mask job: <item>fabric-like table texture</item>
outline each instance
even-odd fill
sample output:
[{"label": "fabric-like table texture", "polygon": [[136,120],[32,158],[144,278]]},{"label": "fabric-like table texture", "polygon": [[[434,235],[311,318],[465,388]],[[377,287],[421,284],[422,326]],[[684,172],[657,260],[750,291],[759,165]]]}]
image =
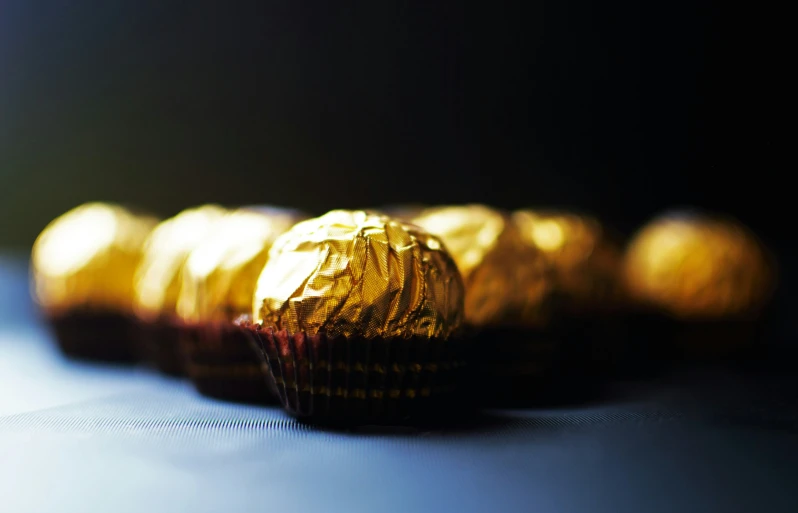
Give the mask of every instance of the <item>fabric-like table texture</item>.
[{"label": "fabric-like table texture", "polygon": [[583,512],[707,512],[794,511],[798,497],[798,382],[793,375],[700,370],[674,372],[655,380],[611,383],[597,397],[579,404],[484,412],[469,425],[445,429],[369,428],[339,433],[299,424],[277,408],[227,403],[200,397],[187,382],[162,377],[145,369],[80,363],[61,357],[28,299],[26,266],[19,259],[0,256],[0,512],[96,512],[331,511],[363,512],[484,511]]}]

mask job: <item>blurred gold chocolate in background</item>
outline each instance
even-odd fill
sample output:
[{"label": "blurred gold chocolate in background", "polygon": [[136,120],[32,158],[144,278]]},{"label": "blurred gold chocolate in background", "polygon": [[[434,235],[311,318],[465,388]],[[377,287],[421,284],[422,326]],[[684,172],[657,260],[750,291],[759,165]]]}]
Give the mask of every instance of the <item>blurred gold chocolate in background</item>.
[{"label": "blurred gold chocolate in background", "polygon": [[631,296],[641,303],[661,310],[679,319],[692,320],[753,318],[760,312],[768,301],[774,287],[775,272],[763,246],[748,229],[736,221],[701,214],[673,213],[658,217],[642,228],[630,243],[625,256],[624,267],[625,282]]},{"label": "blurred gold chocolate in background", "polygon": [[222,218],[215,229],[190,253],[183,270],[182,287],[178,303],[178,315],[185,321],[191,323],[214,321],[231,321],[241,316],[251,314],[253,297],[258,278],[267,260],[269,250],[276,238],[306,216],[292,210],[243,208],[231,212]]},{"label": "blurred gold chocolate in background", "polygon": [[376,210],[389,216],[404,222],[412,222],[413,219],[419,215],[425,210],[429,208],[427,205],[411,203],[405,203],[403,204],[399,204],[384,206]]},{"label": "blurred gold chocolate in background", "polygon": [[422,336],[446,338],[459,327],[463,316],[463,284],[454,262],[438,238],[418,228],[374,212],[335,210],[322,216],[299,223],[275,241],[264,269],[258,280],[253,312],[256,322],[263,322],[264,326],[311,334],[323,332],[332,337],[341,335],[375,338]]},{"label": "blurred gold chocolate in background", "polygon": [[196,247],[215,229],[216,225],[228,211],[218,205],[205,205],[185,210],[173,217],[163,221],[153,230],[144,248],[144,257],[136,273],[136,281],[135,286],[136,312],[143,320],[152,321],[162,315],[171,316],[176,314],[177,303],[182,284],[182,272],[184,264],[190,253]]},{"label": "blurred gold chocolate in background", "polygon": [[548,322],[550,293],[552,289],[550,267],[541,251],[522,237],[517,227],[506,213],[480,204],[435,207],[425,210],[411,221],[441,238],[454,259],[463,277],[466,290],[465,309],[466,323],[477,327],[541,327]]},{"label": "blurred gold chocolate in background", "polygon": [[620,274],[622,254],[620,246],[608,237],[603,226],[594,218],[569,212],[537,210],[520,210],[513,213],[512,218],[524,239],[539,249],[552,267],[556,291],[564,301],[563,307],[572,313],[580,313],[613,310],[620,307],[623,295]]},{"label": "blurred gold chocolate in background", "polygon": [[102,203],[89,203],[77,207],[56,218],[43,230],[34,243],[32,251],[32,272],[35,299],[47,312],[56,314],[74,308],[86,307],[100,311],[132,313],[134,297],[134,274],[141,259],[144,242],[157,222],[155,218],[137,215],[118,205]]}]

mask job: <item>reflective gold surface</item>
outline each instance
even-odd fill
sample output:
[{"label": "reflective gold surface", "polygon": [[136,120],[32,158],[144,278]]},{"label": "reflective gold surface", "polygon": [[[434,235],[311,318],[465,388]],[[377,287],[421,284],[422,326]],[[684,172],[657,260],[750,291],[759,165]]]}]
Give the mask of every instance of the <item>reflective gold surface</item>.
[{"label": "reflective gold surface", "polygon": [[89,202],[64,214],[53,221],[44,229],[35,242],[32,251],[32,272],[35,300],[49,311],[56,313],[75,307],[87,307],[131,313],[133,302],[134,273],[142,256],[142,246],[157,221],[150,217],[136,215],[117,205]]},{"label": "reflective gold surface", "polygon": [[555,285],[565,301],[564,308],[580,310],[602,310],[617,307],[622,299],[621,272],[620,273],[622,255],[619,247],[607,238],[600,223],[591,217],[565,212],[518,210],[512,217],[522,236],[527,242],[539,248],[553,268]]},{"label": "reflective gold surface", "polygon": [[754,315],[763,307],[769,297],[773,283],[773,273],[763,249],[754,236],[739,223],[695,214],[673,214],[653,220],[635,236],[625,255],[624,272],[627,286],[631,295],[640,302],[658,307],[678,318],[721,318]]},{"label": "reflective gold surface", "polygon": [[335,210],[317,218],[299,223],[276,241],[271,250],[268,262],[259,278],[254,304],[254,318],[265,325],[294,332],[302,331],[313,334],[323,331],[329,336],[398,337],[420,336],[431,337],[448,337],[461,323],[463,308],[463,283],[454,263],[437,238],[414,226],[407,225],[383,215],[362,211]]},{"label": "reflective gold surface", "polygon": [[160,223],[153,231],[144,248],[144,257],[137,271],[135,289],[136,311],[142,319],[150,321],[161,315],[175,315],[179,295],[182,285],[182,271],[184,264],[190,253],[206,237],[212,232],[217,222],[226,214],[227,210],[216,205],[207,205],[183,211],[177,215]]},{"label": "reflective gold surface", "polygon": [[211,234],[192,251],[184,267],[181,292],[178,304],[178,314],[184,321],[192,323],[212,321],[231,321],[242,315],[251,315],[253,296],[258,278],[267,260],[268,252],[276,238],[302,219],[307,217],[295,211],[276,209],[239,209],[223,217]]},{"label": "reflective gold surface", "polygon": [[551,285],[549,267],[540,251],[522,238],[518,229],[504,213],[482,205],[467,205],[430,208],[411,221],[440,237],[455,260],[462,275],[466,289],[465,310],[466,322],[475,326],[541,326],[548,321],[548,302]]}]

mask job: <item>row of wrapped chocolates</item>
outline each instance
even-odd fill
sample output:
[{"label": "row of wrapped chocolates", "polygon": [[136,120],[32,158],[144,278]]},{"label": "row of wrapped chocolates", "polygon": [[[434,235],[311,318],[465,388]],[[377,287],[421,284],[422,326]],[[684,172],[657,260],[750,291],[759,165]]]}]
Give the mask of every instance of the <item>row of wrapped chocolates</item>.
[{"label": "row of wrapped chocolates", "polygon": [[625,249],[595,219],[571,213],[523,210],[510,213],[480,205],[352,211],[336,210],[315,219],[294,210],[258,207],[228,209],[213,205],[190,209],[160,223],[115,205],[95,203],[80,206],[54,220],[42,233],[33,247],[32,270],[35,293],[65,353],[92,358],[147,361],[172,374],[187,374],[203,394],[248,401],[277,400],[294,415],[320,420],[391,422],[424,412],[440,412],[463,397],[493,396],[530,386],[559,359],[576,359],[589,347],[591,352],[605,327],[624,324],[629,312],[657,312],[685,321],[714,325],[755,319],[766,303],[775,280],[766,252],[752,234],[736,222],[698,214],[667,214],[645,226]]}]

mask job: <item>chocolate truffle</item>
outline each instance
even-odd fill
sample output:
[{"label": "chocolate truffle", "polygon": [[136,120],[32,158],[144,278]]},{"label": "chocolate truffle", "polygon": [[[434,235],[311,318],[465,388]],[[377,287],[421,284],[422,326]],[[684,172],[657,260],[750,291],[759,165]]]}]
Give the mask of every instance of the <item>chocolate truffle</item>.
[{"label": "chocolate truffle", "polygon": [[144,256],[136,272],[135,293],[135,304],[141,327],[138,346],[142,359],[154,365],[164,372],[172,374],[184,374],[183,359],[179,344],[180,334],[183,328],[176,311],[179,294],[182,286],[183,267],[189,255],[215,228],[220,219],[227,213],[227,209],[214,205],[206,205],[186,210],[171,218],[163,221],[155,228],[144,246]]},{"label": "chocolate truffle", "polygon": [[142,245],[157,221],[151,217],[135,215],[121,206],[103,203],[88,203],[67,212],[50,223],[35,241],[32,252],[32,274],[35,298],[53,327],[57,339],[64,352],[73,356],[109,360],[132,360],[134,282],[135,271],[142,257]]},{"label": "chocolate truffle", "polygon": [[539,249],[553,270],[553,290],[558,299],[557,314],[563,327],[569,370],[579,374],[581,379],[613,372],[624,356],[627,336],[626,302],[621,274],[622,251],[617,236],[608,233],[607,229],[595,218],[574,212],[538,210],[518,210],[511,217],[525,240]]},{"label": "chocolate truffle", "polygon": [[608,236],[604,227],[593,217],[562,211],[520,210],[513,213],[513,220],[525,240],[539,249],[554,271],[553,284],[563,299],[563,308],[572,313],[578,314],[619,308],[623,300],[623,290],[620,270],[622,252],[614,237]]},{"label": "chocolate truffle", "polygon": [[455,335],[463,317],[463,283],[457,268],[440,240],[422,229],[373,212],[337,210],[297,224],[274,243],[268,261],[259,278],[254,299],[254,320],[260,328],[255,330],[283,405],[291,414],[312,420],[351,423],[374,423],[393,422],[428,412],[431,405],[454,404],[448,401],[456,387],[462,363],[462,345]]},{"label": "chocolate truffle", "polygon": [[214,231],[192,251],[184,266],[181,291],[176,311],[186,327],[182,339],[187,373],[199,391],[207,395],[227,399],[252,402],[264,402],[274,398],[266,386],[266,376],[261,368],[263,364],[257,349],[239,325],[251,322],[252,302],[258,277],[266,262],[273,241],[298,221],[307,217],[295,210],[249,207],[233,211],[223,217]]},{"label": "chocolate truffle", "polygon": [[[624,279],[630,296],[642,308],[662,313],[689,330],[681,331],[675,341],[679,345],[695,346],[688,349],[730,349],[750,340],[751,329],[760,318],[774,288],[774,268],[767,252],[755,236],[739,222],[723,217],[695,212],[671,212],[655,219],[642,228],[629,245],[624,258]],[[701,336],[685,336],[690,331]]]},{"label": "chocolate truffle", "polygon": [[549,317],[549,294],[552,289],[550,267],[539,250],[534,245],[527,243],[506,213],[481,205],[436,207],[425,210],[411,222],[440,237],[453,257],[462,275],[466,290],[465,305],[465,322],[470,326],[479,328],[500,327],[536,327],[545,326]]},{"label": "chocolate truffle", "polygon": [[431,207],[412,220],[413,223],[439,236],[452,255],[463,277],[465,288],[465,321],[476,343],[473,359],[480,377],[475,383],[486,399],[514,395],[513,387],[530,387],[530,380],[535,381],[553,368],[557,338],[553,325],[552,313],[554,304],[552,273],[551,267],[539,249],[525,240],[507,213],[481,205]]},{"label": "chocolate truffle", "polygon": [[772,272],[762,247],[753,234],[737,222],[704,216],[671,214],[653,221],[643,228],[630,244],[625,259],[625,277],[630,294],[639,301],[655,306],[680,319],[707,318],[754,317],[765,305],[772,289]]}]

